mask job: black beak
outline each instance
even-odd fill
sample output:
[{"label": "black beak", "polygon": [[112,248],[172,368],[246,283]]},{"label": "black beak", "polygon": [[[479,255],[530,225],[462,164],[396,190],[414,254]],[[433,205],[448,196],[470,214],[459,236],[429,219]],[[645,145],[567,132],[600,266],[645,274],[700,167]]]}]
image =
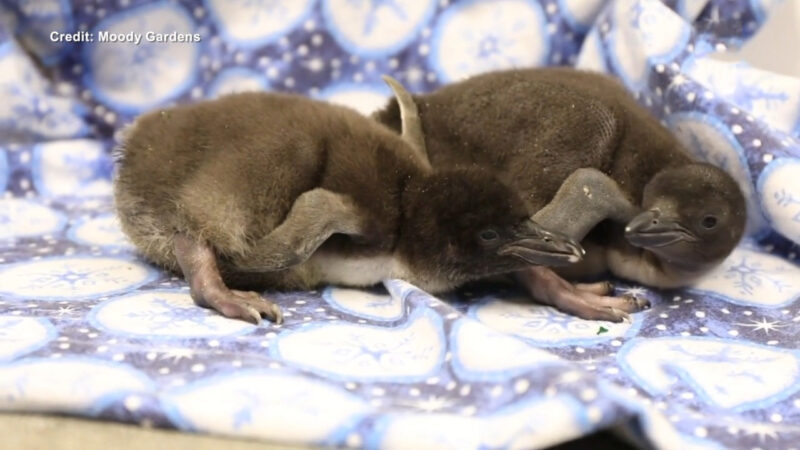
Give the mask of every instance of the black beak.
[{"label": "black beak", "polygon": [[568,237],[545,229],[537,223],[531,220],[527,220],[515,230],[515,240],[501,247],[498,252],[501,255],[511,255],[533,265],[555,266],[575,263],[581,260],[585,252],[579,243]]},{"label": "black beak", "polygon": [[699,239],[678,221],[674,219],[667,217],[658,210],[649,210],[638,215],[629,222],[625,229],[625,238],[633,245],[639,247],[654,248],[667,246],[682,241],[693,242]]}]

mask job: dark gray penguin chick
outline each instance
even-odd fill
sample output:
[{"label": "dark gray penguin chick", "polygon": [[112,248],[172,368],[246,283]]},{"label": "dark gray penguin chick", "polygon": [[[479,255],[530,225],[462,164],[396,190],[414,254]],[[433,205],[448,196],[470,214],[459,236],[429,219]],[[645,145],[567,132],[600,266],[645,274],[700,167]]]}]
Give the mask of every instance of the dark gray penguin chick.
[{"label": "dark gray penguin chick", "polygon": [[[746,224],[745,200],[736,182],[725,172],[709,164],[694,161],[678,140],[630,96],[621,84],[604,75],[565,68],[539,68],[482,74],[425,95],[412,96],[419,109],[429,159],[434,168],[471,167],[490,167],[519,192],[531,208],[540,212],[533,218],[546,228],[559,230],[578,240],[593,230],[583,243],[588,253],[581,264],[564,268],[570,276],[594,276],[608,269],[618,276],[652,286],[666,288],[685,286],[720,263],[738,243]],[[537,299],[584,318],[618,320],[646,305],[642,302],[606,297],[612,286],[593,284],[575,289],[546,268],[531,268],[519,276]],[[397,100],[393,100],[374,117],[393,128],[398,129]],[[611,226],[605,218],[627,225]]]},{"label": "dark gray penguin chick", "polygon": [[185,275],[196,304],[218,310],[222,315],[258,322],[262,314],[280,322],[280,308],[255,293],[228,288],[308,289],[325,282],[366,287],[387,278],[402,278],[434,293],[490,274],[518,270],[532,263],[560,264],[580,259],[582,249],[572,241],[544,230],[530,219],[530,212],[517,194],[485,169],[463,168],[429,171],[423,150],[410,144],[421,141],[419,127],[404,131],[403,137],[349,109],[297,96],[271,93],[247,93],[153,112],[139,118],[120,143],[114,193],[116,206],[123,230],[147,259]]}]

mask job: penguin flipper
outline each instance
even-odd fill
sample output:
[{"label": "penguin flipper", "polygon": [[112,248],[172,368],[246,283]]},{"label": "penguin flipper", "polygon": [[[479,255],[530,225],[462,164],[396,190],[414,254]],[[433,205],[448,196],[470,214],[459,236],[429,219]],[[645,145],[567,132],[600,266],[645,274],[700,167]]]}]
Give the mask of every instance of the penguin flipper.
[{"label": "penguin flipper", "polygon": [[347,196],[317,187],[298,196],[284,221],[271,232],[254,243],[253,247],[243,255],[231,257],[231,261],[236,269],[247,272],[270,272],[283,270],[304,262],[333,234],[339,233],[357,237],[367,237],[370,230],[368,216]]},{"label": "penguin flipper", "polygon": [[581,241],[592,228],[605,219],[610,219],[622,223],[626,223],[639,212],[638,208],[632,204],[621,190],[615,181],[605,174],[595,168],[582,168],[576,170],[564,180],[553,199],[533,216],[533,220],[548,229],[558,230],[577,241]]}]

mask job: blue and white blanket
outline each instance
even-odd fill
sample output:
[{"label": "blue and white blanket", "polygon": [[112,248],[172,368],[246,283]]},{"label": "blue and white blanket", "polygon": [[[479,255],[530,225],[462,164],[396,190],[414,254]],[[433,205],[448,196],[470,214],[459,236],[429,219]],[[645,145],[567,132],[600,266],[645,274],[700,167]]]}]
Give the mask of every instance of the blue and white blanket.
[{"label": "blue and white blanket", "polygon": [[[503,0],[493,1],[403,0],[82,0],[0,0],[0,190],[6,190],[0,202],[0,410],[77,414],[139,424],[298,443],[397,448],[542,447],[618,424],[641,443],[664,448],[789,448],[800,443],[800,267],[795,262],[800,227],[800,80],[714,59],[714,54],[739,46],[762,26],[772,0]],[[110,206],[111,148],[116,132],[138,114],[156,106],[212,98],[228,92],[259,89],[297,92],[371,111],[389,95],[379,76],[390,73],[414,91],[427,91],[464,76],[494,69],[538,65],[573,65],[615,74],[699,156],[735,173],[750,201],[750,236],[719,269],[690,289],[666,292],[621,283],[621,290],[647,296],[654,306],[626,325],[584,321],[529,302],[521,293],[488,286],[438,299],[396,280],[372,290],[326,289],[276,295],[287,316],[282,326],[228,320],[192,304],[185,282],[139,260],[119,230]],[[101,32],[141,34],[141,42],[99,42]],[[151,42],[174,32],[188,35],[189,42]],[[93,42],[66,42],[64,33]]]}]

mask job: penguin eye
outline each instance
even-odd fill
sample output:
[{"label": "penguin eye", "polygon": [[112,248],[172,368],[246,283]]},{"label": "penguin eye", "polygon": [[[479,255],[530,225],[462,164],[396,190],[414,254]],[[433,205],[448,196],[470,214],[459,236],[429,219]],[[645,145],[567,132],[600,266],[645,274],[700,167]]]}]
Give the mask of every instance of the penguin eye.
[{"label": "penguin eye", "polygon": [[496,239],[500,236],[499,235],[495,230],[491,229],[488,229],[481,231],[479,235],[481,240],[488,242]]},{"label": "penguin eye", "polygon": [[718,221],[716,217],[711,215],[709,215],[704,217],[702,221],[702,225],[704,228],[709,230],[714,228],[717,224]]}]

